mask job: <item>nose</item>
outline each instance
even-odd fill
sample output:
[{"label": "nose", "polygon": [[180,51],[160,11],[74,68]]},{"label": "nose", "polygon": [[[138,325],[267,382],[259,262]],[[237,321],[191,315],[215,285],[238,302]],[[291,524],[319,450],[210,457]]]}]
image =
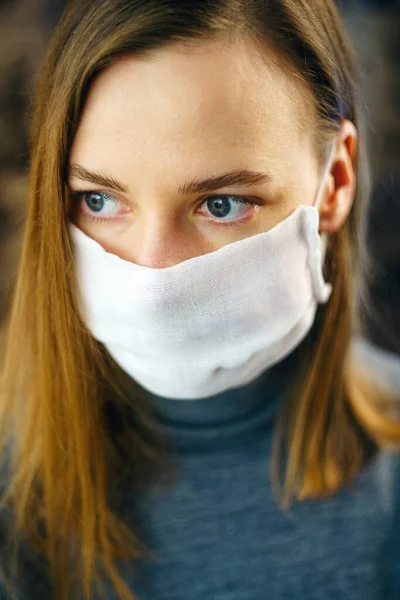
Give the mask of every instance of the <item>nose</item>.
[{"label": "nose", "polygon": [[184,222],[165,217],[161,219],[154,218],[146,222],[137,222],[129,236],[129,260],[137,264],[148,268],[159,269],[170,267],[187,260],[211,251],[210,247],[192,223]]}]

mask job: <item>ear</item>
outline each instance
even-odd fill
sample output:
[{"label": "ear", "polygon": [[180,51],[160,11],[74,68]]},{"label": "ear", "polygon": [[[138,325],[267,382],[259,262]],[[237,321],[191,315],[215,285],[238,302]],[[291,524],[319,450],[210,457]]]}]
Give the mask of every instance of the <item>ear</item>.
[{"label": "ear", "polygon": [[341,125],[337,139],[336,150],[332,160],[331,170],[326,183],[319,211],[320,213],[320,232],[332,233],[339,230],[345,222],[350,212],[354,199],[356,184],[355,166],[357,149],[357,131],[355,126],[350,120],[344,120]]}]

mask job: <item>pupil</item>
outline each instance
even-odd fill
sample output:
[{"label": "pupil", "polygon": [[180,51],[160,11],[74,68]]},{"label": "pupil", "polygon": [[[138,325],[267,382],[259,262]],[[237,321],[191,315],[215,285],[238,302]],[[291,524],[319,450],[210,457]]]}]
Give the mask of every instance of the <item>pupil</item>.
[{"label": "pupil", "polygon": [[98,212],[102,209],[104,205],[104,201],[100,195],[96,194],[96,195],[93,194],[91,195],[86,196],[85,200],[87,204],[90,209],[96,212]]},{"label": "pupil", "polygon": [[212,206],[216,207],[216,211],[214,207],[214,212],[216,212],[216,216],[226,216],[230,211],[229,200],[226,198],[221,199],[213,199],[209,200],[209,205],[208,207],[211,213],[213,210]]}]

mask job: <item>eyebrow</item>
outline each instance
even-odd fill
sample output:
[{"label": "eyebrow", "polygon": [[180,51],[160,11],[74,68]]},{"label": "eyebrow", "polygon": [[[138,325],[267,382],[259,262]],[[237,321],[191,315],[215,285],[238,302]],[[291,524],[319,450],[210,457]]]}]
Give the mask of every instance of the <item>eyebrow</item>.
[{"label": "eyebrow", "polygon": [[[196,180],[186,183],[178,188],[178,193],[182,195],[201,193],[207,192],[230,186],[237,186],[248,187],[260,184],[270,183],[273,180],[269,174],[250,170],[235,170],[202,180]],[[122,193],[128,193],[129,190],[127,186],[112,177],[93,172],[77,164],[71,164],[68,169],[68,179],[74,178],[87,181],[97,185],[118,191]]]},{"label": "eyebrow", "polygon": [[71,164],[68,169],[68,173],[67,177],[68,181],[73,178],[74,178],[90,182],[94,184],[102,187],[106,187],[124,193],[128,193],[128,188],[124,185],[112,177],[111,177],[93,172],[77,164]]}]

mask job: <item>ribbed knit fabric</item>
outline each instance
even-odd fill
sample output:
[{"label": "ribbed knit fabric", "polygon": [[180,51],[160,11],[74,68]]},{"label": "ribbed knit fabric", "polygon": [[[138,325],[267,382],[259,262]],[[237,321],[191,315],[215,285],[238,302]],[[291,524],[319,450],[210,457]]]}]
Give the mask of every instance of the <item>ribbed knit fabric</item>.
[{"label": "ribbed knit fabric", "polygon": [[[152,489],[137,495],[127,489],[121,510],[123,515],[137,527],[142,539],[153,552],[153,557],[140,562],[138,573],[128,566],[122,571],[131,588],[141,600],[371,600],[400,598],[400,534],[399,459],[389,452],[382,452],[371,461],[350,485],[332,498],[294,503],[287,512],[280,511],[272,492],[270,474],[271,445],[274,419],[283,391],[290,382],[292,361],[291,356],[276,368],[263,374],[249,385],[205,399],[187,401],[152,397],[159,420],[178,450],[178,482],[169,489]],[[48,582],[41,580],[28,558],[19,586],[20,600],[50,599]],[[117,598],[110,590],[106,597],[112,600]],[[8,560],[3,551],[2,561]]]}]

